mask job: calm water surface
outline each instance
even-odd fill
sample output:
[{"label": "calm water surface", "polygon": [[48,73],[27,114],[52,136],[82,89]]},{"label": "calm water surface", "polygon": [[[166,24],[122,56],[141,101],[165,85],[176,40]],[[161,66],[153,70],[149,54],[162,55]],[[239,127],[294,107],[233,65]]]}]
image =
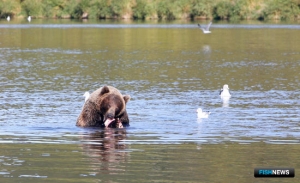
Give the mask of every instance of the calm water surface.
[{"label": "calm water surface", "polygon": [[[0,172],[0,182],[192,182],[299,182],[300,121],[300,73],[300,26],[296,24],[240,24],[214,23],[211,29],[213,34],[204,35],[197,27],[195,23],[143,23],[109,22],[87,23],[66,21],[62,22],[8,22],[1,20],[0,25]],[[129,128],[120,130],[108,129],[79,128],[74,125],[84,103],[83,95],[85,91],[93,91],[104,85],[113,85],[123,93],[132,96],[127,108],[131,122]],[[291,179],[254,179],[253,172],[255,167],[292,167],[296,169],[296,177]],[[219,96],[219,89],[225,84],[229,85],[232,96],[228,101],[223,101]],[[212,112],[208,119],[197,119],[196,111],[198,107]]]}]

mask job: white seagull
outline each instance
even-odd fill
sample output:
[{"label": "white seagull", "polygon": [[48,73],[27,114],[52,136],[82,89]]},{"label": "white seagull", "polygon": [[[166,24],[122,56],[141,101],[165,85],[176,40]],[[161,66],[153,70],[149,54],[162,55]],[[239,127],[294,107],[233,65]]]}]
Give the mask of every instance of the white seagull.
[{"label": "white seagull", "polygon": [[30,22],[31,22],[31,16],[28,16],[27,20]]},{"label": "white seagull", "polygon": [[203,32],[205,34],[211,33],[211,31],[209,31],[210,25],[211,27],[212,22],[210,22],[207,26],[206,28],[202,28],[200,24],[198,24],[198,26]]},{"label": "white seagull", "polygon": [[208,118],[210,113],[209,111],[205,112],[201,110],[203,109],[199,108],[198,107],[197,112],[198,118]]},{"label": "white seagull", "polygon": [[7,19],[7,21],[10,21],[10,16],[8,16]]},{"label": "white seagull", "polygon": [[230,97],[231,95],[229,91],[229,88],[227,84],[226,83],[223,87],[223,89],[221,89],[219,95],[222,97]]},{"label": "white seagull", "polygon": [[88,91],[86,92],[85,92],[83,96],[85,97],[85,102],[89,99],[90,95]]}]

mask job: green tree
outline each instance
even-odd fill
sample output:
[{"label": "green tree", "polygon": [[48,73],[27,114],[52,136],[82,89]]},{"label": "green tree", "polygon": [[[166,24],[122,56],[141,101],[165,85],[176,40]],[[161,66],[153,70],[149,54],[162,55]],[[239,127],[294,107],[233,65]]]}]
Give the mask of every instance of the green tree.
[{"label": "green tree", "polygon": [[264,13],[264,17],[265,17],[268,19],[283,19],[281,20],[290,19],[295,19],[300,13],[300,1],[296,0],[271,0],[273,1],[269,1],[266,5],[266,7],[263,13]]},{"label": "green tree", "polygon": [[19,16],[20,15],[51,18],[57,17],[62,18],[82,18],[84,14],[89,16],[89,18],[124,18],[147,19],[153,18],[168,19],[192,18],[196,16],[202,16],[206,18],[239,20],[237,19],[279,19],[283,20],[288,19],[299,19],[300,15],[300,0],[0,0],[0,17],[15,16]]},{"label": "green tree", "polygon": [[215,5],[215,1],[213,0],[193,0],[192,3],[192,8],[191,13],[192,17],[199,16],[204,16],[208,18],[212,18],[213,16],[213,9]]},{"label": "green tree", "polygon": [[58,15],[60,15],[63,9],[65,4],[63,3],[66,1],[62,0],[43,0],[43,15],[46,17],[58,17]]},{"label": "green tree", "polygon": [[22,5],[22,9],[24,14],[27,16],[33,16],[38,17],[42,16],[43,9],[42,8],[42,4],[41,0],[25,0],[27,1],[23,1],[21,5]]},{"label": "green tree", "polygon": [[174,6],[173,1],[169,0],[170,1],[162,1],[158,2],[157,9],[157,13],[159,18],[162,19],[173,19],[177,18],[175,16],[175,4]]},{"label": "green tree", "polygon": [[218,2],[215,6],[213,10],[213,15],[215,19],[228,19],[232,13],[232,11],[233,5],[228,1],[223,0],[223,1]]},{"label": "green tree", "polygon": [[151,1],[151,3],[147,3],[145,8],[146,16],[145,14],[145,19],[157,19],[158,17],[157,6],[158,8],[158,2],[156,0],[152,0],[154,1]]},{"label": "green tree", "polygon": [[174,1],[175,8],[174,6],[175,12],[174,12],[175,14],[175,18],[189,18],[191,17],[192,9],[192,0],[180,0],[178,1]]},{"label": "green tree", "polygon": [[18,5],[19,5],[18,1],[14,0],[1,0],[0,3],[0,17],[14,16],[14,15],[18,13]]},{"label": "green tree", "polygon": [[112,12],[110,4],[108,0],[93,0],[91,3],[91,8],[90,15],[91,13],[91,18],[100,18],[102,19],[107,18],[112,16]]},{"label": "green tree", "polygon": [[136,0],[136,3],[134,7],[133,8],[133,18],[138,19],[145,19],[147,14],[148,14],[147,10],[146,6],[147,8],[147,1],[145,0]]}]

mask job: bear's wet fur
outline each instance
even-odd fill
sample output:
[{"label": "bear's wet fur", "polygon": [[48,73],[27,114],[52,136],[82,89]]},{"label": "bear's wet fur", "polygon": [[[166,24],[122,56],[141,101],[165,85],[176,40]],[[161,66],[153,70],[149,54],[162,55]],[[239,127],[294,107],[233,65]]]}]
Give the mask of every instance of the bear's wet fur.
[{"label": "bear's wet fur", "polygon": [[91,93],[89,99],[85,103],[79,116],[77,120],[76,126],[85,127],[105,127],[120,128],[124,127],[129,126],[129,120],[128,115],[126,109],[126,104],[130,99],[130,95],[122,95],[119,90],[111,86],[104,86]]}]

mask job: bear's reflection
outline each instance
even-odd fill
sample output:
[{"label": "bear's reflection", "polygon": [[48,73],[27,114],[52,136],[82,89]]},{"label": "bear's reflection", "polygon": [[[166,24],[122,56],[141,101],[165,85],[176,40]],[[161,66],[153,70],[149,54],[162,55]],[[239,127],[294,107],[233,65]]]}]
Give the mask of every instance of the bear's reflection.
[{"label": "bear's reflection", "polygon": [[82,146],[84,154],[88,156],[91,167],[93,171],[93,174],[97,174],[101,173],[101,171],[105,170],[114,171],[112,172],[119,171],[124,171],[118,164],[127,161],[128,152],[125,151],[127,145],[119,142],[126,138],[126,129],[120,129],[106,128],[101,131],[92,132],[83,136],[82,137],[82,144],[79,146]]}]

